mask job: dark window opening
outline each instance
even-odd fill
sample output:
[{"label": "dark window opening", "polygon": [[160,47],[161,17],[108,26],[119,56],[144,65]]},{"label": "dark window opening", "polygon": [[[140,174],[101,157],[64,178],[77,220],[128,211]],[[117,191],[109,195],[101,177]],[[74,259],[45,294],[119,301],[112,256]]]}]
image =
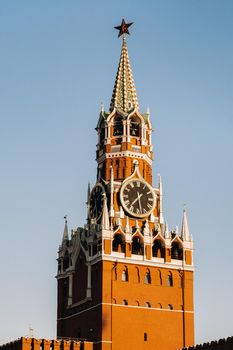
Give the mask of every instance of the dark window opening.
[{"label": "dark window opening", "polygon": [[124,253],[125,251],[125,242],[123,238],[120,234],[115,234],[114,239],[112,245],[112,250],[116,252],[120,252]]},{"label": "dark window opening", "polygon": [[144,279],[144,283],[147,284],[151,284],[151,275],[149,271],[147,271]]},{"label": "dark window opening", "polygon": [[148,340],[148,336],[146,332],[144,332],[144,341],[147,341]]},{"label": "dark window opening", "polygon": [[103,144],[105,139],[105,128],[104,124],[101,125],[100,134],[100,143]]},{"label": "dark window opening", "polygon": [[167,277],[167,286],[172,287],[173,285],[173,279],[172,274],[170,271]]},{"label": "dark window opening", "polygon": [[165,252],[165,250],[163,246],[161,241],[159,240],[155,240],[152,248],[152,253],[153,257],[164,258]]},{"label": "dark window opening", "polygon": [[127,282],[128,280],[128,271],[127,266],[122,272],[122,280],[123,282]]},{"label": "dark window opening", "polygon": [[123,133],[123,127],[122,118],[120,117],[115,117],[113,125],[113,136],[121,136]]},{"label": "dark window opening", "polygon": [[95,244],[94,243],[92,252],[93,256],[97,254],[97,244]]},{"label": "dark window opening", "polygon": [[183,260],[183,250],[177,242],[176,242],[172,244],[171,253],[171,255],[172,259]]},{"label": "dark window opening", "polygon": [[143,255],[144,246],[139,237],[137,236],[135,237],[133,237],[132,246],[132,254]]},{"label": "dark window opening", "polygon": [[66,271],[64,270],[68,269],[69,265],[69,256],[68,252],[66,252],[63,260],[63,270]]},{"label": "dark window opening", "polygon": [[139,137],[140,135],[140,120],[137,118],[131,118],[130,121],[130,135],[132,136]]}]

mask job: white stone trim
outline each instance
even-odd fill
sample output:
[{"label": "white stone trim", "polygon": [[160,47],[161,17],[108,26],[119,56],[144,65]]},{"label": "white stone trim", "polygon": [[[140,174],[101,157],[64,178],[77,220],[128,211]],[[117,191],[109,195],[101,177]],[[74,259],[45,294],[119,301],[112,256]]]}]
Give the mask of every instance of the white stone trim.
[{"label": "white stone trim", "polygon": [[[130,258],[125,256],[123,258],[117,257],[113,255],[107,255],[103,254],[102,259],[102,260],[116,262],[116,257],[118,262],[125,264],[130,264],[145,265],[145,263],[147,267],[156,267],[170,269],[176,269],[182,267],[182,269],[189,271],[194,271],[194,266],[185,264],[181,259],[181,261],[177,260],[172,260],[172,262],[161,262],[161,263],[156,261],[145,259],[145,257],[140,255],[136,255],[132,254]],[[177,261],[179,262],[177,265]],[[120,253],[123,254],[125,253]]]},{"label": "white stone trim", "polygon": [[84,310],[82,310],[74,314],[64,317],[57,318],[57,321],[68,319],[69,319],[78,315],[86,312],[90,310],[98,307],[103,305],[106,306],[122,307],[127,308],[148,309],[146,310],[149,310],[171,312],[185,313],[189,313],[194,314],[194,311],[192,310],[181,310],[158,308],[148,307],[144,306],[126,305],[120,304],[106,303],[102,302],[104,303],[99,303],[91,307]]},{"label": "white stone trim", "polygon": [[149,158],[147,154],[136,152],[125,150],[127,151],[118,152],[114,152],[104,153],[102,156],[98,157],[97,162],[100,163],[104,161],[106,159],[118,157],[128,157],[132,158],[141,159],[145,160],[149,165],[152,165],[152,159]]}]

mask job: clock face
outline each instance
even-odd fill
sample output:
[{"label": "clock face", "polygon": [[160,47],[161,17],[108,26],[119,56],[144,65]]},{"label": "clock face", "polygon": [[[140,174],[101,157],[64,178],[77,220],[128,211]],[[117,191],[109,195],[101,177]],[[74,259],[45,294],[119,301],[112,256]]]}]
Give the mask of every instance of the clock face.
[{"label": "clock face", "polygon": [[101,218],[102,214],[103,204],[104,199],[103,195],[105,192],[103,185],[99,184],[96,184],[94,188],[92,190],[90,196],[90,206],[89,215],[91,219],[96,219],[97,223],[100,218]]},{"label": "clock face", "polygon": [[138,217],[144,217],[150,214],[154,208],[155,204],[155,195],[151,186],[144,181],[137,179],[132,179],[123,184],[120,193],[120,199],[123,207],[130,215]]}]

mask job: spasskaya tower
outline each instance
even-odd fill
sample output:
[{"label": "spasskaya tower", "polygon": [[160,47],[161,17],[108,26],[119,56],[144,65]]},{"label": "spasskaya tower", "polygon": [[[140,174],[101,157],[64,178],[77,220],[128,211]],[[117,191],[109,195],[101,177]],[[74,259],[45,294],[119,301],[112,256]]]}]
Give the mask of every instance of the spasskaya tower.
[{"label": "spasskaya tower", "polygon": [[87,210],[87,224],[69,233],[66,220],[62,242],[59,248],[57,281],[58,287],[57,338],[84,338],[93,343],[96,350],[115,350],[148,349],[173,350],[194,344],[193,267],[193,242],[188,227],[186,213],[184,208],[181,230],[170,231],[164,219],[162,181],[159,175],[158,184],[154,186],[152,172],[153,150],[151,139],[152,128],[150,112],[141,113],[138,101],[126,43],[126,36],[132,23],[126,24],[124,20],[117,28],[123,40],[120,58],[109,110],[101,109],[96,129],[98,137],[96,154],[97,166],[97,182],[92,188],[88,187]]}]

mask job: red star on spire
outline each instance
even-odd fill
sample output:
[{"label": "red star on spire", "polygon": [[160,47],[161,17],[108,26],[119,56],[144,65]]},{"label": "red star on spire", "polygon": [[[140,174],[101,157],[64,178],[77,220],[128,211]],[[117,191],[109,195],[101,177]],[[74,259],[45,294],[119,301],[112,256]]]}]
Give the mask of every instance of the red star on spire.
[{"label": "red star on spire", "polygon": [[113,27],[118,30],[119,30],[118,37],[119,37],[124,34],[130,34],[128,30],[128,28],[134,23],[132,22],[127,24],[123,18],[122,21],[122,22],[120,26]]}]

